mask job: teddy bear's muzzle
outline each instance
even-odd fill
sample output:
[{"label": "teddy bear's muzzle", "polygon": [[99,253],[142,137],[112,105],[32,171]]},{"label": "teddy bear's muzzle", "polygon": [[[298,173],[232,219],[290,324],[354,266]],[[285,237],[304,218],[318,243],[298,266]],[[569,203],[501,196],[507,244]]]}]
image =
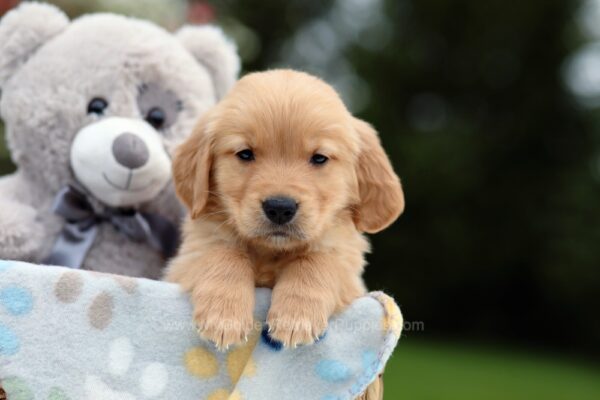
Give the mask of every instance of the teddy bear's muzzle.
[{"label": "teddy bear's muzzle", "polygon": [[115,117],[108,117],[86,126],[78,132],[71,146],[71,166],[77,182],[82,185],[101,202],[112,207],[132,207],[151,200],[159,194],[169,181],[171,176],[171,163],[159,133],[145,121],[131,118]]}]

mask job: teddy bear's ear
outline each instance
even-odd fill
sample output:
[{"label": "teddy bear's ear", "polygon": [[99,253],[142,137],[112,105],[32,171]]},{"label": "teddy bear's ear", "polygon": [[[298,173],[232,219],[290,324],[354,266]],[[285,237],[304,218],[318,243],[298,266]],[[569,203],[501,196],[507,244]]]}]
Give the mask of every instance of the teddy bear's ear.
[{"label": "teddy bear's ear", "polygon": [[25,2],[16,8],[8,12],[0,21],[0,90],[6,82],[26,61],[38,48],[65,29],[69,23],[69,19],[63,12],[53,5],[30,2]]},{"label": "teddy bear's ear", "polygon": [[224,35],[222,30],[215,26],[206,25],[202,26],[184,26],[176,34],[181,43],[184,45],[201,64],[207,68],[212,77],[217,97],[219,100],[226,94],[236,81],[240,70],[240,61],[235,43]]}]

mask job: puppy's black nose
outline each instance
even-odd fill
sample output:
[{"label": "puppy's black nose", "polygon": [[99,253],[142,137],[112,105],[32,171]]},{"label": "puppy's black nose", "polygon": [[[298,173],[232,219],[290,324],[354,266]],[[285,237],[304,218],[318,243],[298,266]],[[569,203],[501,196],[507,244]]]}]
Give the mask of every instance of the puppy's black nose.
[{"label": "puppy's black nose", "polygon": [[113,154],[117,162],[127,168],[132,169],[140,168],[148,162],[149,158],[149,149],[143,140],[136,135],[129,133],[123,133],[114,139],[112,147]]},{"label": "puppy's black nose", "polygon": [[272,197],[265,200],[262,204],[263,210],[268,219],[274,223],[281,225],[287,223],[292,220],[292,219],[296,213],[298,206],[295,200],[287,197]]}]

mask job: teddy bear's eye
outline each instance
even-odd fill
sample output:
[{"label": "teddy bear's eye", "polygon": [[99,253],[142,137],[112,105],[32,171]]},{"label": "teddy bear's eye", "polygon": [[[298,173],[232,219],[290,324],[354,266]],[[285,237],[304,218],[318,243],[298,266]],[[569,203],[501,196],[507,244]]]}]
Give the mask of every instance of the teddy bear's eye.
[{"label": "teddy bear's eye", "polygon": [[164,110],[158,107],[152,107],[148,112],[145,119],[149,123],[156,129],[161,129],[164,125],[166,121],[166,115]]},{"label": "teddy bear's eye", "polygon": [[105,99],[101,98],[93,98],[88,104],[87,110],[88,114],[93,114],[102,115],[107,107],[108,107],[108,103]]}]

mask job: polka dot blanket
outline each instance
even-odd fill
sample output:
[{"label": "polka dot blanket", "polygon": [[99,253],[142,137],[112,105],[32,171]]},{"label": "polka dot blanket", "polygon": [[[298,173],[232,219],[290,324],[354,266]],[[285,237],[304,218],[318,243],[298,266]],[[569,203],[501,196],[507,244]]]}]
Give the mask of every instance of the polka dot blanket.
[{"label": "polka dot blanket", "polygon": [[345,312],[332,318],[326,333],[316,344],[291,349],[282,348],[281,344],[270,339],[264,325],[270,301],[270,290],[256,289],[255,330],[245,345],[220,352],[212,345],[199,338],[191,321],[191,305],[175,284],[9,261],[0,261],[0,380],[9,400],[144,400],[148,399],[207,400],[284,400],[289,399],[350,400],[361,394],[383,369],[399,338],[403,322],[399,309],[391,298],[382,293],[372,293],[355,301]]}]

